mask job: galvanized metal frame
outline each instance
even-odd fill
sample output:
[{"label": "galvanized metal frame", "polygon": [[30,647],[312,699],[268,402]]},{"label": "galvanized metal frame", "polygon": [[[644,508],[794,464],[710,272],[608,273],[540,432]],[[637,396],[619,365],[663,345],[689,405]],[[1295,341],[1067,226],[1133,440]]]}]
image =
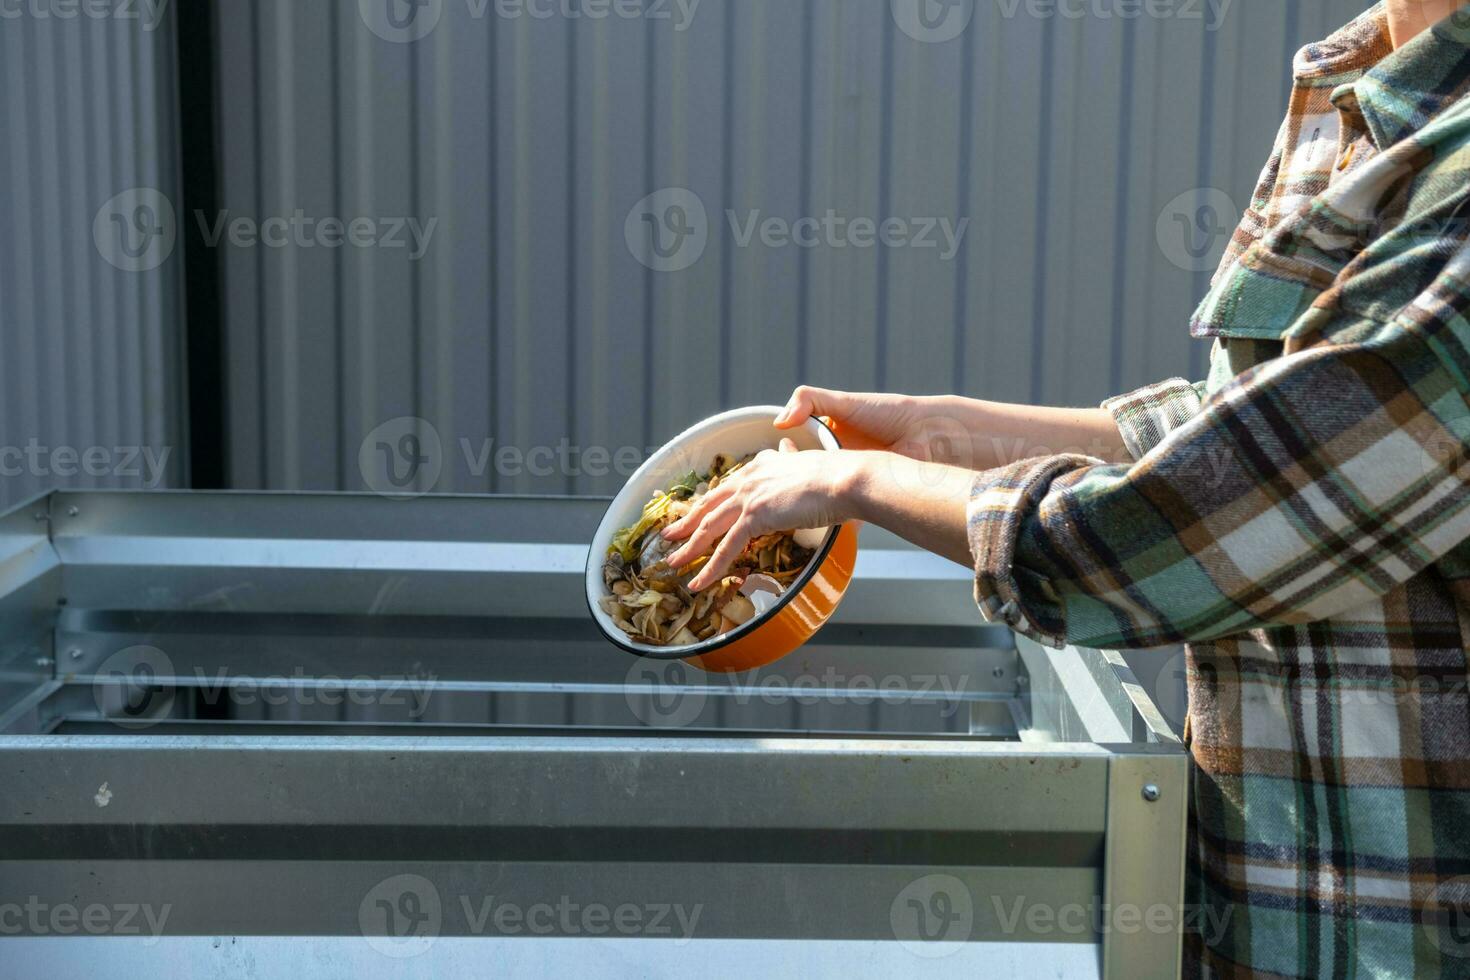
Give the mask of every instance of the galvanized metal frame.
[{"label": "galvanized metal frame", "polygon": [[[743,706],[728,679],[629,677],[630,660],[580,635],[582,555],[576,552],[602,509],[600,501],[230,494],[57,493],[0,519],[0,621],[10,683],[0,713],[0,865],[0,904],[33,894],[53,900],[172,903],[164,950],[222,974],[225,954],[204,953],[188,936],[229,934],[232,949],[272,950],[272,936],[307,936],[324,955],[364,943],[359,907],[376,883],[406,873],[429,879],[446,896],[495,895],[525,904],[549,895],[597,894],[604,901],[702,902],[696,950],[734,938],[757,944],[778,962],[807,963],[815,942],[832,948],[828,964],[853,961],[853,949],[900,945],[904,890],[936,879],[971,903],[964,934],[936,965],[970,972],[988,962],[1034,962],[1106,977],[1174,976],[1179,934],[1088,927],[1081,935],[1008,917],[1012,909],[1165,908],[1179,921],[1187,758],[1119,658],[1080,650],[1054,655],[965,623],[968,575],[876,533],[837,623],[769,676],[789,701],[798,679],[836,664],[968,675],[942,718],[933,698],[877,698],[858,714],[842,678],[812,685],[802,711]],[[414,660],[435,665],[435,715],[413,718],[293,710],[210,718],[183,711],[192,669],[233,664],[232,690],[261,692],[295,659],[312,667],[288,683],[299,692],[337,690],[357,668],[379,689]],[[179,698],[161,718],[112,714],[108,697],[128,681],[105,668],[117,645],[152,640],[170,646],[174,671],[153,680]],[[598,959],[592,939],[567,936],[515,955],[546,968]],[[672,691],[701,700],[702,712],[683,718],[638,717],[641,699]],[[436,927],[447,957],[473,924],[447,899]],[[508,714],[471,718],[489,699],[518,706]],[[104,956],[108,945],[77,940],[72,956]]]}]

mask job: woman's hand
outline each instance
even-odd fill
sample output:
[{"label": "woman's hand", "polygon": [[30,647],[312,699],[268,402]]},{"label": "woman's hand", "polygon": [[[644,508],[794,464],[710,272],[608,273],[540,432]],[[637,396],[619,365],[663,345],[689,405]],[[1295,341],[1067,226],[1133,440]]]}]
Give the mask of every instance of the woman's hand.
[{"label": "woman's hand", "polygon": [[830,417],[848,440],[857,444],[849,448],[884,450],[921,461],[970,466],[974,457],[973,444],[977,433],[970,431],[955,399],[872,393],[852,393],[802,386],[796,389],[775,424],[778,429],[791,429],[803,425],[810,417]]},{"label": "woman's hand", "polygon": [[764,451],[701,497],[687,516],[663,530],[665,539],[685,544],[668,557],[669,566],[680,569],[720,542],[713,555],[688,586],[694,592],[719,581],[752,539],[772,532],[832,526],[854,518],[850,489],[862,454],[827,451],[800,452],[790,439],[782,439],[780,451]]}]

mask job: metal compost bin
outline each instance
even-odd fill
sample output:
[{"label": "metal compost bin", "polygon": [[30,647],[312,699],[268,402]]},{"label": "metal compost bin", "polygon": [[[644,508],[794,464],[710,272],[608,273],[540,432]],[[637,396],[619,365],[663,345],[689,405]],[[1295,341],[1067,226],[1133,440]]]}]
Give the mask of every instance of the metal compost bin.
[{"label": "metal compost bin", "polygon": [[56,492],[0,517],[0,928],[13,975],[454,975],[467,971],[829,976],[901,975],[1166,977],[1177,973],[1187,766],[1180,744],[1119,657],[1087,650],[1045,651],[977,622],[968,572],[868,527],[853,586],[836,619],[801,651],[754,675],[719,676],[624,656],[599,639],[587,616],[581,578],[588,540],[605,503],[598,500],[254,494]]}]

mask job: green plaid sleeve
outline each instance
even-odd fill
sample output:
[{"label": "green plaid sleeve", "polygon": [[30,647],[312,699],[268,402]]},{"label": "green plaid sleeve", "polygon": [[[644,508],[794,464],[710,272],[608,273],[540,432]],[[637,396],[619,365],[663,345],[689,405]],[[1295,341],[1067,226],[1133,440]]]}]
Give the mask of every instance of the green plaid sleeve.
[{"label": "green plaid sleeve", "polygon": [[[1133,465],[1107,465],[1076,455],[1028,460],[977,475],[968,510],[969,539],[976,563],[976,597],[984,614],[1052,646],[1066,642],[1103,647],[1144,647],[1210,639],[1264,626],[1316,622],[1390,591],[1470,536],[1470,491],[1465,449],[1470,427],[1464,371],[1454,369],[1470,331],[1462,314],[1463,294],[1449,289],[1443,295],[1452,307],[1418,321],[1409,313],[1389,325],[1359,321],[1350,342],[1325,345],[1268,362],[1229,382]],[[1189,402],[1177,386],[1164,399]]]}]

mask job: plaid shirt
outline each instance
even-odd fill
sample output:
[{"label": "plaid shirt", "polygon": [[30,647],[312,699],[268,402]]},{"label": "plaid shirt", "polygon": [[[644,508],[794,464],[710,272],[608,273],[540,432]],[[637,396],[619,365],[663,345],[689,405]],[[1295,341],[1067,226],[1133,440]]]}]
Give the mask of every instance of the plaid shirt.
[{"label": "plaid shirt", "polygon": [[1190,711],[1185,733],[1193,765],[1187,921],[1224,924],[1185,936],[1186,974],[1223,975],[1470,977],[1470,720],[1466,652],[1470,642],[1470,269],[1470,76],[1470,7],[1394,52],[1381,5],[1297,57],[1289,113],[1259,186],[1191,328],[1214,341],[1210,378],[1196,385],[1172,380],[1108,401],[1135,462],[1116,466],[1076,455],[1026,460],[977,476],[968,512],[981,611],[1044,643],[1113,648],[1185,643]]}]

